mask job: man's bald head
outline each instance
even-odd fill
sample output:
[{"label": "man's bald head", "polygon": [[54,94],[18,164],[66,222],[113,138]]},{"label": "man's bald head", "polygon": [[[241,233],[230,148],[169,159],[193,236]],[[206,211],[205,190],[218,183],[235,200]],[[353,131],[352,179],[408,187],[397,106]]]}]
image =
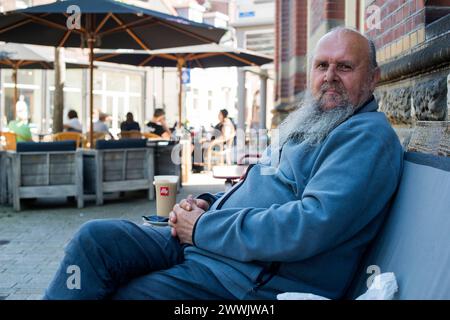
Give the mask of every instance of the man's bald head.
[{"label": "man's bald head", "polygon": [[346,120],[354,113],[356,108],[360,106],[369,99],[374,89],[379,76],[379,70],[376,63],[375,47],[369,39],[355,30],[341,27],[334,29],[322,37],[319,41],[313,55],[309,88],[306,92],[302,107],[291,113],[280,126],[279,144],[282,145],[289,140],[305,142],[312,145],[322,142],[334,128]]},{"label": "man's bald head", "polygon": [[367,43],[369,64],[372,69],[377,69],[378,65],[376,57],[376,48],[374,42],[365,35],[360,32],[357,30],[352,28],[339,26],[332,29],[322,37],[319,41],[327,37],[328,37],[332,36],[336,34],[339,36],[343,34],[352,35],[356,37],[359,41],[362,41]]},{"label": "man's bald head", "polygon": [[322,103],[324,109],[330,109],[345,104],[351,104],[357,107],[364,103],[372,94],[379,77],[379,71],[376,60],[376,52],[372,41],[358,31],[348,28],[338,27],[325,34],[319,41],[315,49],[312,61],[310,84],[313,96]]}]

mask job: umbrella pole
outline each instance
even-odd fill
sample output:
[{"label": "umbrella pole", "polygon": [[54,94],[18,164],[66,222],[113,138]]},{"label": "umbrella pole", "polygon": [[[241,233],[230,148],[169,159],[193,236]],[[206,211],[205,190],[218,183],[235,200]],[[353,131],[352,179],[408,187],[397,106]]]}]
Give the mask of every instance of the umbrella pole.
[{"label": "umbrella pole", "polygon": [[89,48],[89,52],[90,84],[90,98],[89,96],[90,104],[90,123],[89,121],[90,133],[89,138],[90,148],[94,148],[93,141],[93,134],[94,130],[93,125],[93,87],[94,89],[93,81],[94,83],[93,71],[94,67],[93,66],[94,55],[93,51],[94,41],[96,41],[92,38],[89,38],[88,41]]},{"label": "umbrella pole", "polygon": [[3,104],[2,103],[4,94],[2,80],[1,68],[0,71],[0,134],[3,130],[3,107],[2,109]]},{"label": "umbrella pole", "polygon": [[15,120],[16,118],[16,106],[18,99],[18,87],[17,89],[18,83],[18,78],[17,80],[18,73],[17,68],[14,68],[13,71],[12,76],[14,83],[14,95],[12,109],[12,119]]},{"label": "umbrella pole", "polygon": [[182,62],[179,58],[177,65],[179,79],[179,83],[178,102],[178,128],[181,128],[182,120]]}]

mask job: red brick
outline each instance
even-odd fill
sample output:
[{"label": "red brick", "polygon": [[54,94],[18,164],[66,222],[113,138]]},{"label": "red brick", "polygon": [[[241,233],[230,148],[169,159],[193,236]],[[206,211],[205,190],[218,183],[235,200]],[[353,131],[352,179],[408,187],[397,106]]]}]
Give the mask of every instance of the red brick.
[{"label": "red brick", "polygon": [[383,46],[384,46],[391,43],[392,41],[392,32],[388,32],[383,35]]},{"label": "red brick", "polygon": [[403,19],[403,14],[402,10],[398,10],[396,13],[396,24],[400,23]]},{"label": "red brick", "polygon": [[423,11],[419,12],[419,13],[415,15],[414,20],[414,26],[416,27],[424,23],[425,22],[424,19],[424,17],[425,19],[424,14],[426,12]]},{"label": "red brick", "polygon": [[409,3],[407,3],[403,6],[402,11],[403,15],[403,19],[406,19],[410,14],[410,10],[409,12],[410,8]]},{"label": "red brick", "polygon": [[424,2],[424,0],[416,0],[416,10],[419,10],[424,8],[425,7]]}]

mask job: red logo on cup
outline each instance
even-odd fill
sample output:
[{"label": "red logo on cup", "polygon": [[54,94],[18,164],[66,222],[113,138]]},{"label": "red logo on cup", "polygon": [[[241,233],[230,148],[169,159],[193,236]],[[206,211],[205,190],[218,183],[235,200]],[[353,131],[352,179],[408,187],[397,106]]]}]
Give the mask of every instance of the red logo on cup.
[{"label": "red logo on cup", "polygon": [[169,196],[169,188],[167,187],[161,187],[160,190],[160,196]]}]

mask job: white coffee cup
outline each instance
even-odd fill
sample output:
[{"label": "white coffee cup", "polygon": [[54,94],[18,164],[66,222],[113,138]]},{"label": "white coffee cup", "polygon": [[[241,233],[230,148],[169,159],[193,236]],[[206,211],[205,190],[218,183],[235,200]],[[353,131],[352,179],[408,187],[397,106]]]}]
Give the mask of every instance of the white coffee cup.
[{"label": "white coffee cup", "polygon": [[178,181],[179,177],[177,176],[162,175],[154,177],[154,182],[156,194],[156,215],[161,216],[168,217],[173,208],[176,203],[176,198]]}]

